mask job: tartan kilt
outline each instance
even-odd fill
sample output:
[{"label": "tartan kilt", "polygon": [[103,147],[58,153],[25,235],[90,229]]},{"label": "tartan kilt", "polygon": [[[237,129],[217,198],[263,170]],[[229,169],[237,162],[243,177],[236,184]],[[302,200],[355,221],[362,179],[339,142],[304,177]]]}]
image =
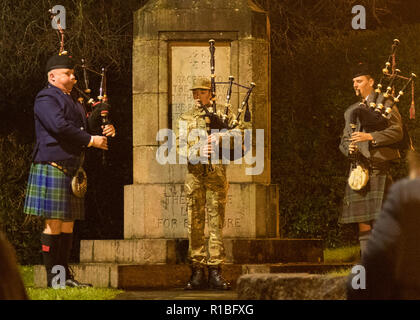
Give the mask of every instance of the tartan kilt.
[{"label": "tartan kilt", "polygon": [[26,214],[44,217],[46,219],[59,219],[65,221],[84,220],[84,199],[74,196],[71,189],[71,180],[74,172],[78,169],[80,158],[70,160],[57,162],[68,170],[69,174],[67,175],[56,167],[46,163],[32,163],[30,170],[24,205],[24,211]]},{"label": "tartan kilt", "polygon": [[376,220],[379,216],[386,193],[392,182],[392,178],[387,172],[371,169],[368,183],[362,190],[356,191],[350,188],[348,184],[346,186],[342,212],[338,222],[343,224],[352,223],[367,222],[372,220]]}]

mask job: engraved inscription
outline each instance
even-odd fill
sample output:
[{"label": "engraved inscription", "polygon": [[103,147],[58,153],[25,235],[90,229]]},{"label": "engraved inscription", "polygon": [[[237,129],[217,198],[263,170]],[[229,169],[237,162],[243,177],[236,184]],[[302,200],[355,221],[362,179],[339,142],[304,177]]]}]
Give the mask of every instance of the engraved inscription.
[{"label": "engraved inscription", "polygon": [[[190,89],[195,78],[200,77],[208,77],[210,80],[210,54],[208,44],[204,41],[202,45],[188,46],[175,45],[171,47],[171,59],[172,63],[171,70],[171,96],[172,112],[171,116],[172,122],[172,128],[175,128],[175,122],[179,116],[193,106],[193,102]],[[230,47],[225,45],[218,46],[216,43],[215,59],[216,69],[215,73],[216,77],[216,82],[227,82],[230,74]],[[217,85],[215,93],[222,97],[225,94],[227,85]]]},{"label": "engraved inscription", "polygon": [[[164,216],[156,219],[156,227],[160,229],[186,232],[188,228],[187,199],[182,185],[167,185],[161,199],[161,205],[165,212]],[[236,209],[232,215],[225,217],[224,226],[227,229],[239,229],[243,228],[244,211],[242,207],[238,207],[238,202],[235,206],[232,194],[228,194],[227,198],[226,207],[235,207]],[[207,213],[205,225],[208,226]]]}]

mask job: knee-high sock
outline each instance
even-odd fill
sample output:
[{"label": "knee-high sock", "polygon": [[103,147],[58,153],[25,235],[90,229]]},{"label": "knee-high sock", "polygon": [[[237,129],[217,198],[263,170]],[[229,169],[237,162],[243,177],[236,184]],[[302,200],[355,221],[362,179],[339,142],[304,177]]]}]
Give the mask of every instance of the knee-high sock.
[{"label": "knee-high sock", "polygon": [[60,264],[59,258],[60,248],[60,242],[61,238],[60,235],[53,235],[42,233],[41,239],[43,262],[45,266],[47,275],[47,286],[50,287],[52,286],[52,278],[56,275],[52,273],[52,268],[56,265]]},{"label": "knee-high sock", "polygon": [[366,251],[367,246],[368,242],[369,239],[371,234],[371,230],[367,231],[359,232],[359,239],[360,245],[361,255],[363,258],[363,256]]},{"label": "knee-high sock", "polygon": [[70,271],[69,266],[69,261],[71,254],[72,247],[73,241],[73,233],[63,233],[62,231],[61,236],[61,248],[60,252],[59,257],[60,264],[64,266],[66,273],[66,279],[71,279],[73,276]]}]

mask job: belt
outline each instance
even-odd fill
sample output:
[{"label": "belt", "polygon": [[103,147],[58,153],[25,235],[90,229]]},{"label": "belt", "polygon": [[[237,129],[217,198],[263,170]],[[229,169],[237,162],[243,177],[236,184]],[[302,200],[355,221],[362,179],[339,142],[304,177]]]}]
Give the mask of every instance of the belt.
[{"label": "belt", "polygon": [[54,167],[58,169],[66,174],[68,174],[68,170],[62,166],[58,164],[55,162],[49,162],[47,163]]}]

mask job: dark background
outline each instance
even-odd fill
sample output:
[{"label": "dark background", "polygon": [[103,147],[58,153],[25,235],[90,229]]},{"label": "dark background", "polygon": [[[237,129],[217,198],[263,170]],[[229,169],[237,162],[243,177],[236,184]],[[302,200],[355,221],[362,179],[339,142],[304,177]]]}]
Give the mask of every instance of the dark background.
[{"label": "dark background", "polygon": [[[256,0],[268,12],[271,25],[272,95],[272,182],[280,185],[280,215],[282,236],[293,238],[323,238],[328,248],[355,243],[357,234],[353,225],[341,226],[337,224],[349,165],[338,149],[339,140],[344,124],[343,113],[348,106],[357,101],[352,90],[351,67],[359,61],[369,62],[377,72],[378,77],[389,54],[393,38],[398,38],[401,42],[397,57],[398,68],[406,75],[411,72],[420,73],[420,5],[418,1],[396,0],[335,1],[317,0]],[[29,0],[2,0],[0,7],[0,224],[15,247],[21,264],[40,263],[39,238],[43,223],[38,219],[28,219],[22,212],[26,184],[34,139],[33,102],[37,92],[47,83],[43,69],[49,56],[58,52],[59,44],[56,32],[52,29],[48,9],[59,3],[45,0],[34,3]],[[108,71],[108,93],[113,110],[113,119],[119,135],[110,142],[106,166],[101,165],[101,151],[90,152],[85,165],[89,178],[89,187],[86,200],[86,220],[75,224],[75,245],[81,239],[102,239],[123,238],[123,186],[132,184],[132,51],[133,12],[144,4],[146,0],[84,0],[65,0],[60,2],[67,10],[65,47],[75,58],[84,57],[90,66],[97,70],[104,65]],[[418,119],[412,120],[408,118],[411,96],[408,90],[398,106],[416,147],[420,137]],[[352,15],[351,10],[354,5],[364,5],[367,13],[367,30],[352,30],[351,25]],[[399,162],[392,168],[396,179],[406,176],[405,162]],[[92,92],[98,92],[99,78],[91,76]],[[73,258],[77,261],[77,249]],[[420,100],[415,96],[417,106]],[[416,91],[420,93],[416,82]]]}]

